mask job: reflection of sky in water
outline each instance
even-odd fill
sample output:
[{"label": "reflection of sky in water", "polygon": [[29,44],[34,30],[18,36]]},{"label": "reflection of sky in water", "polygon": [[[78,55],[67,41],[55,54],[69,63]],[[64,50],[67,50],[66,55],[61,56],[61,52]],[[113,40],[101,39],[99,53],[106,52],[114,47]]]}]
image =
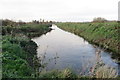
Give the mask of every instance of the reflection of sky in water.
[{"label": "reflection of sky in water", "polygon": [[[77,72],[81,71],[79,70],[81,69],[91,67],[96,61],[96,52],[95,52],[97,48],[95,48],[90,44],[87,42],[82,38],[78,36],[68,32],[66,32],[58,28],[57,26],[53,25],[52,28],[53,30],[50,32],[44,35],[43,35],[40,37],[33,39],[37,44],[39,46],[38,49],[38,56],[40,56],[42,54],[46,53],[46,62],[48,62],[49,63],[47,68],[48,70],[53,69],[60,69],[67,68],[67,67],[71,68]],[[115,67],[119,66],[118,65],[112,61],[110,54],[102,51],[101,54],[101,58],[105,63],[105,64]],[[59,56],[55,62],[55,60],[49,61],[48,60],[56,56],[56,53],[58,57]],[[53,63],[57,62],[56,63],[56,64]]]}]

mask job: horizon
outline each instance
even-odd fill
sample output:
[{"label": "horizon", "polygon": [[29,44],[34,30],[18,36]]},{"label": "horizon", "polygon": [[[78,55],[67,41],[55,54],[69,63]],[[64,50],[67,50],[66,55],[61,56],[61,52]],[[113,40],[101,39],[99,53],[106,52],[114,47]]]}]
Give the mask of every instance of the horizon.
[{"label": "horizon", "polygon": [[[65,23],[63,22],[67,22],[70,23],[68,22],[78,23],[91,22],[93,22],[93,18],[91,21],[52,21],[53,22],[59,22],[57,23],[61,22]],[[3,20],[8,20],[16,22],[23,22],[28,23],[34,21],[36,20],[29,20],[30,21],[17,20],[9,19],[5,18],[7,19],[0,19],[0,21]],[[107,20],[107,22],[116,21],[120,21],[118,20]],[[43,22],[49,22],[52,20],[46,20]],[[35,21],[39,21],[40,23],[40,20],[37,20]],[[99,17],[102,18],[104,17]],[[96,18],[98,18],[97,16]],[[44,19],[43,18],[43,20],[44,20]]]},{"label": "horizon", "polygon": [[101,0],[92,0],[90,1],[86,0],[82,1],[78,0],[56,0],[40,0],[42,1],[36,0],[8,0],[10,1],[5,0],[1,0],[0,7],[2,11],[0,14],[0,19],[7,19],[15,21],[17,21],[21,20],[25,22],[29,22],[33,20],[37,20],[44,19],[46,21],[66,22],[91,22],[94,18],[101,17],[111,21],[114,20],[118,21],[118,4],[119,0],[113,1],[115,0],[105,0],[107,1]]}]

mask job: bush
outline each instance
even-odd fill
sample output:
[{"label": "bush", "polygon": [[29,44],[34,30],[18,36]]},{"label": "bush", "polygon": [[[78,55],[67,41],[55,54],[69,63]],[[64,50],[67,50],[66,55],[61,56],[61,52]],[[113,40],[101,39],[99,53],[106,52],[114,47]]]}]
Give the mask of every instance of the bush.
[{"label": "bush", "polygon": [[93,22],[104,22],[108,21],[104,18],[98,17],[99,18],[95,18],[94,17]]}]

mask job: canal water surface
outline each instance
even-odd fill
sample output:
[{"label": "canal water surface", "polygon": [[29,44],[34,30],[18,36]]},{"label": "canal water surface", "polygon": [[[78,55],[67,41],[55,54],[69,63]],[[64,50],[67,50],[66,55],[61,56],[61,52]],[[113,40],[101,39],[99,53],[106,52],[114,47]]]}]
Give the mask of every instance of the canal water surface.
[{"label": "canal water surface", "polygon": [[118,72],[118,66],[111,57],[110,53],[103,50],[89,43],[83,39],[83,38],[76,35],[72,33],[68,32],[65,31],[59,28],[55,25],[51,25],[53,26],[50,28],[54,29],[50,32],[39,37],[32,39],[32,40],[36,42],[38,46],[37,53],[38,51],[38,57],[42,58],[43,61],[42,62],[46,64],[47,62],[46,68],[45,68],[47,71],[57,69],[61,70],[64,69],[68,68],[75,72],[75,73],[82,74],[80,73],[88,74],[92,66],[93,67],[97,61],[101,61],[102,62],[106,65],[115,68]]}]

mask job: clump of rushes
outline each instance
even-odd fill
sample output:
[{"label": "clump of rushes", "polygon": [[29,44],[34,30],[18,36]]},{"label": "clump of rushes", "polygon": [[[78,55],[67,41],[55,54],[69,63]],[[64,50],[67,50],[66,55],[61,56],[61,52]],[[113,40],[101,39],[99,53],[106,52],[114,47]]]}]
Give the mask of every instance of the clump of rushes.
[{"label": "clump of rushes", "polygon": [[92,79],[93,77],[96,78],[117,78],[118,77],[118,73],[115,68],[111,67],[110,67],[106,65],[101,61],[102,62],[97,62],[92,68],[90,72],[91,74]]},{"label": "clump of rushes", "polygon": [[62,70],[58,70],[46,71],[48,72],[45,71],[41,72],[39,78],[64,78],[62,79],[67,78],[78,78],[78,75],[74,74],[71,70],[67,68],[67,69]]},{"label": "clump of rushes", "polygon": [[116,78],[117,76],[117,72],[114,68],[106,66],[101,66],[103,67],[98,68],[95,73],[97,79],[98,78]]}]

